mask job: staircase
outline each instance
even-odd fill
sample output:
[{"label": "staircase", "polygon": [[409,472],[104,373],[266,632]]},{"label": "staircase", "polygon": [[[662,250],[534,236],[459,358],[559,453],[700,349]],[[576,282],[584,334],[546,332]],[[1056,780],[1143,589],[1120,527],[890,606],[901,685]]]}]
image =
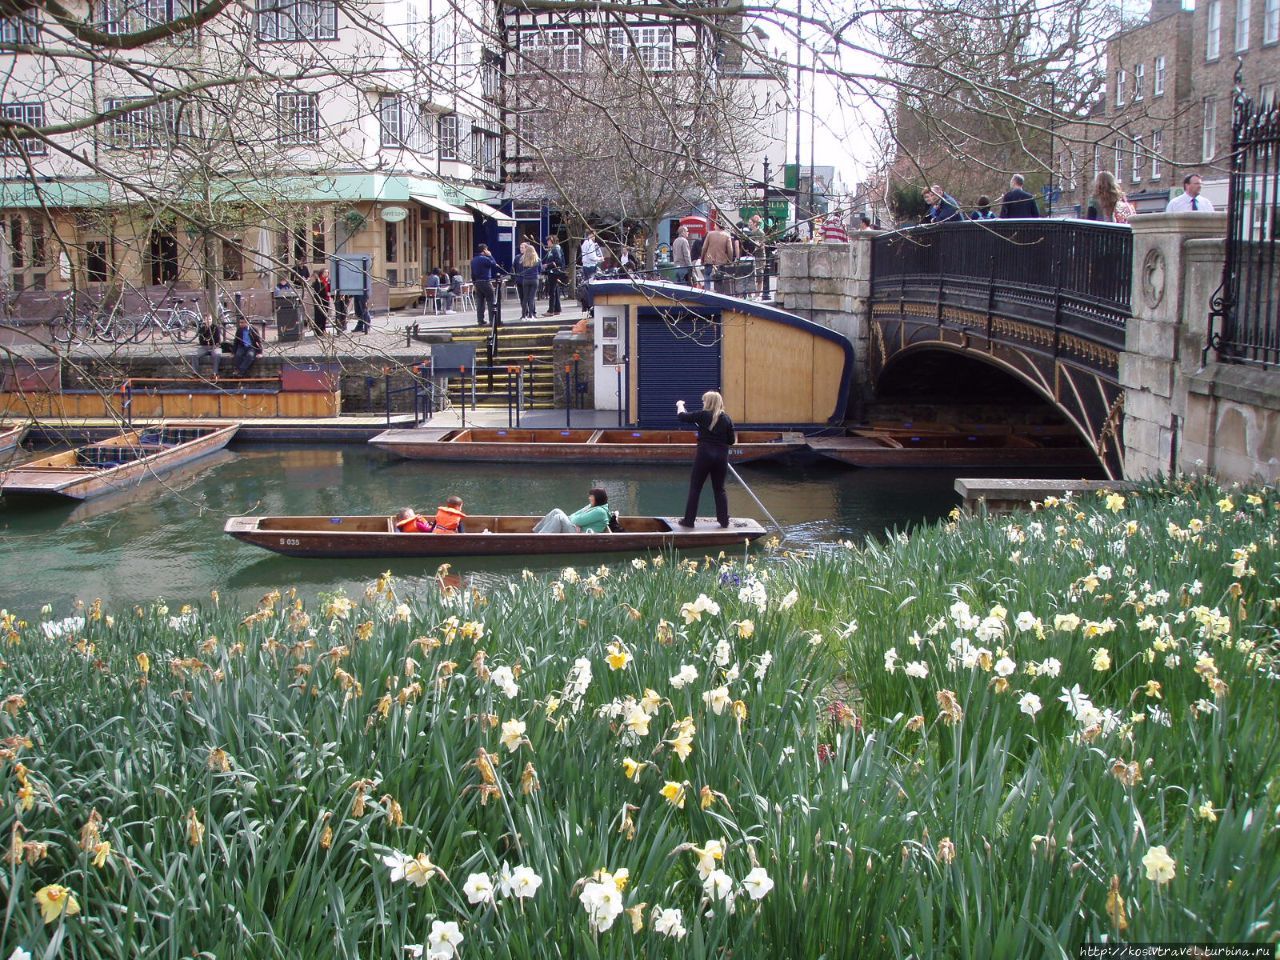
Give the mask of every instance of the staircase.
[{"label": "staircase", "polygon": [[[508,366],[522,367],[524,374],[524,399],[526,409],[548,409],[554,407],[556,373],[553,362],[553,341],[557,332],[570,325],[554,323],[508,322],[498,328],[498,348],[495,357],[491,392],[489,372],[484,370],[477,374],[475,398],[478,407],[507,407],[509,390],[518,374],[506,372]],[[477,368],[487,363],[487,343],[489,328],[472,324],[448,329],[454,343],[475,343]],[[449,382],[449,399],[456,405],[470,399],[470,384],[454,379]]]}]

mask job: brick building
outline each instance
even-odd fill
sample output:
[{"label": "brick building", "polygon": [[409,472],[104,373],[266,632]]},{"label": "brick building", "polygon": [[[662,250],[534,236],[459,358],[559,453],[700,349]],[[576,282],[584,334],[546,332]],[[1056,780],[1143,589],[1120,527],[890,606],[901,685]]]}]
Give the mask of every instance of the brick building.
[{"label": "brick building", "polygon": [[1231,140],[1232,86],[1237,65],[1242,66],[1246,93],[1274,104],[1280,76],[1280,0],[1200,0],[1194,10],[1183,10],[1179,0],[1154,0],[1147,21],[1114,35],[1107,43],[1106,93],[1088,117],[1059,127],[1058,175],[1064,190],[1054,212],[1069,214],[1085,209],[1095,175],[1102,170],[1112,171],[1140,212],[1160,212],[1171,197],[1180,193],[1183,175],[1193,170],[1204,174],[1206,196],[1224,205]]}]

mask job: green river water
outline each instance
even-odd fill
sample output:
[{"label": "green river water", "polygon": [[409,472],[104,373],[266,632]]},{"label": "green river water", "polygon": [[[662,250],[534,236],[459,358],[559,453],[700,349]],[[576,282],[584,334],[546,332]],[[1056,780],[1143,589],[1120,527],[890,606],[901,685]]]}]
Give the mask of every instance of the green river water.
[{"label": "green river water", "polygon": [[[354,595],[386,568],[395,573],[401,589],[432,585],[436,560],[303,560],[279,556],[236,541],[221,532],[226,516],[246,513],[331,515],[392,512],[404,504],[430,511],[449,494],[462,495],[469,510],[479,513],[542,514],[555,505],[571,511],[585,504],[588,487],[604,486],[615,509],[624,514],[669,515],[681,513],[687,488],[688,467],[521,464],[442,464],[397,460],[361,445],[274,447],[246,445],[216,454],[135,489],[76,504],[0,501],[0,606],[34,619],[43,603],[53,603],[56,616],[70,614],[73,601],[102,598],[109,610],[162,597],[171,604],[203,600],[215,587],[223,597],[251,605],[270,588],[297,586],[304,595],[341,588]],[[942,517],[959,501],[953,490],[955,476],[1036,475],[1024,470],[860,470],[820,463],[740,466],[740,475],[788,532],[787,545],[808,546],[847,538],[860,539]],[[489,583],[522,570],[549,571],[568,565],[597,565],[602,557],[571,557],[455,560],[453,572]],[[768,522],[747,493],[730,478],[730,512]],[[701,515],[714,514],[709,488],[703,492]],[[602,558],[615,564],[620,554]]]}]

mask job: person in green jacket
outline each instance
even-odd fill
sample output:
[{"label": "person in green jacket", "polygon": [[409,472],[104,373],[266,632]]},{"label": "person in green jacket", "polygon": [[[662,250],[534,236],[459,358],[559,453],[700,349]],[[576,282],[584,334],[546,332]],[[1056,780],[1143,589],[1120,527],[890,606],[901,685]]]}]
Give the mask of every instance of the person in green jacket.
[{"label": "person in green jacket", "polygon": [[571,515],[567,515],[559,508],[553,509],[532,528],[535,533],[603,533],[608,527],[611,512],[607,506],[608,496],[603,488],[593,488],[589,491],[587,505]]}]

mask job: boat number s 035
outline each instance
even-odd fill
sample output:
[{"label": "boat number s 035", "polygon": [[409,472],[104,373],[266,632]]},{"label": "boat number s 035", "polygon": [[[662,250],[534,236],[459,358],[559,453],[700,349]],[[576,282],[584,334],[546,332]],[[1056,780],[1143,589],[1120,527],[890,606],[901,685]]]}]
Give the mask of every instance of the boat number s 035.
[{"label": "boat number s 035", "polygon": [[283,546],[295,547],[300,545],[300,540],[295,538],[281,538],[279,543]]}]

